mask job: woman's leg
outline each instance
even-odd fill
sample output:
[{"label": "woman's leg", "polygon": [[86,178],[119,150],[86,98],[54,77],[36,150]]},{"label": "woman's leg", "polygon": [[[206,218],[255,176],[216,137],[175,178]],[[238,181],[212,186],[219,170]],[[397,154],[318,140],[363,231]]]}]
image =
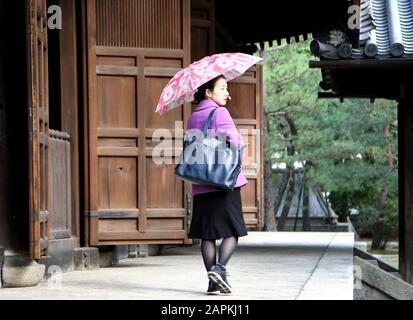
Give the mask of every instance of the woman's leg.
[{"label": "woman's leg", "polygon": [[205,267],[207,271],[210,271],[212,267],[216,264],[216,247],[215,240],[208,240],[202,239],[201,246],[201,250],[204,263]]},{"label": "woman's leg", "polygon": [[226,266],[226,265],[230,259],[235,250],[237,246],[238,241],[238,237],[230,237],[222,240],[221,244],[219,248],[219,258],[218,263],[222,265],[222,266]]},{"label": "woman's leg", "polygon": [[218,264],[213,267],[211,271],[208,272],[208,277],[219,287],[219,291],[223,293],[231,293],[232,289],[227,279],[228,273],[226,267],[226,265],[234,252],[236,248],[238,241],[238,237],[230,237],[223,239],[219,248],[219,255]]}]

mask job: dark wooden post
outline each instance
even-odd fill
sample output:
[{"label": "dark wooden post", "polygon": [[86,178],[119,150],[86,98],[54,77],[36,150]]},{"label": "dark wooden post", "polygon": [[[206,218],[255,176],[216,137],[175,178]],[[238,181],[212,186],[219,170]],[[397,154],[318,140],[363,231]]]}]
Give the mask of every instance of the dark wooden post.
[{"label": "dark wooden post", "polygon": [[413,97],[401,99],[398,107],[399,145],[399,267],[402,278],[413,285],[413,148]]}]

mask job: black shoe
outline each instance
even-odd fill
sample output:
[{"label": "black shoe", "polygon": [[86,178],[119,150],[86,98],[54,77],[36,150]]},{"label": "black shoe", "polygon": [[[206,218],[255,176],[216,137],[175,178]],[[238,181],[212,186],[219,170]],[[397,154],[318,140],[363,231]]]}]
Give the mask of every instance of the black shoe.
[{"label": "black shoe", "polygon": [[219,289],[222,293],[231,293],[232,289],[230,285],[227,280],[228,273],[227,272],[225,266],[221,265],[222,264],[217,264],[210,269],[212,270],[208,272],[208,275],[209,279],[216,283]]},{"label": "black shoe", "polygon": [[214,282],[210,280],[209,281],[208,289],[206,294],[209,295],[219,295],[220,293],[220,291],[218,285]]}]

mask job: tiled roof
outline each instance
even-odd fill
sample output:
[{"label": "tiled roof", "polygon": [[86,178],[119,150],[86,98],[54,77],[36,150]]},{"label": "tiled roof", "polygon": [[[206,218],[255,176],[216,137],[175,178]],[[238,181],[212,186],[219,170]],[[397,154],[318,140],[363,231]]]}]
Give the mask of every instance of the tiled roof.
[{"label": "tiled roof", "polygon": [[[350,26],[353,20],[349,18],[348,25],[345,30],[331,30],[329,36],[322,39],[315,37],[310,46],[312,52],[316,55],[326,59],[361,59],[378,58],[382,59],[397,58],[413,58],[413,0],[361,0],[361,4],[359,12],[359,28]],[[354,30],[356,30],[356,41],[354,41]]]}]

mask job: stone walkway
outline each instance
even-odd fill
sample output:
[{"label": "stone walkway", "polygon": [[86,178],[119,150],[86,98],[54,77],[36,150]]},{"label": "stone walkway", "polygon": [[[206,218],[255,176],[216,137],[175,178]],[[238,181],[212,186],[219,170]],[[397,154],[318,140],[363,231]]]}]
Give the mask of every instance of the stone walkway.
[{"label": "stone walkway", "polygon": [[86,300],[90,299],[107,300],[128,300],[132,299],[143,300],[196,300],[200,299],[239,300],[351,300],[353,296],[353,233],[267,232],[249,232],[249,235],[240,239],[238,248],[227,267],[231,275],[229,281],[233,288],[233,294],[229,296],[205,296],[208,281],[198,246],[188,247],[179,247],[164,249],[162,255],[143,258],[126,259],[113,266],[90,271],[75,271],[62,274],[61,281],[43,281],[37,287],[19,288],[0,288],[0,300],[28,299],[33,300]]}]

